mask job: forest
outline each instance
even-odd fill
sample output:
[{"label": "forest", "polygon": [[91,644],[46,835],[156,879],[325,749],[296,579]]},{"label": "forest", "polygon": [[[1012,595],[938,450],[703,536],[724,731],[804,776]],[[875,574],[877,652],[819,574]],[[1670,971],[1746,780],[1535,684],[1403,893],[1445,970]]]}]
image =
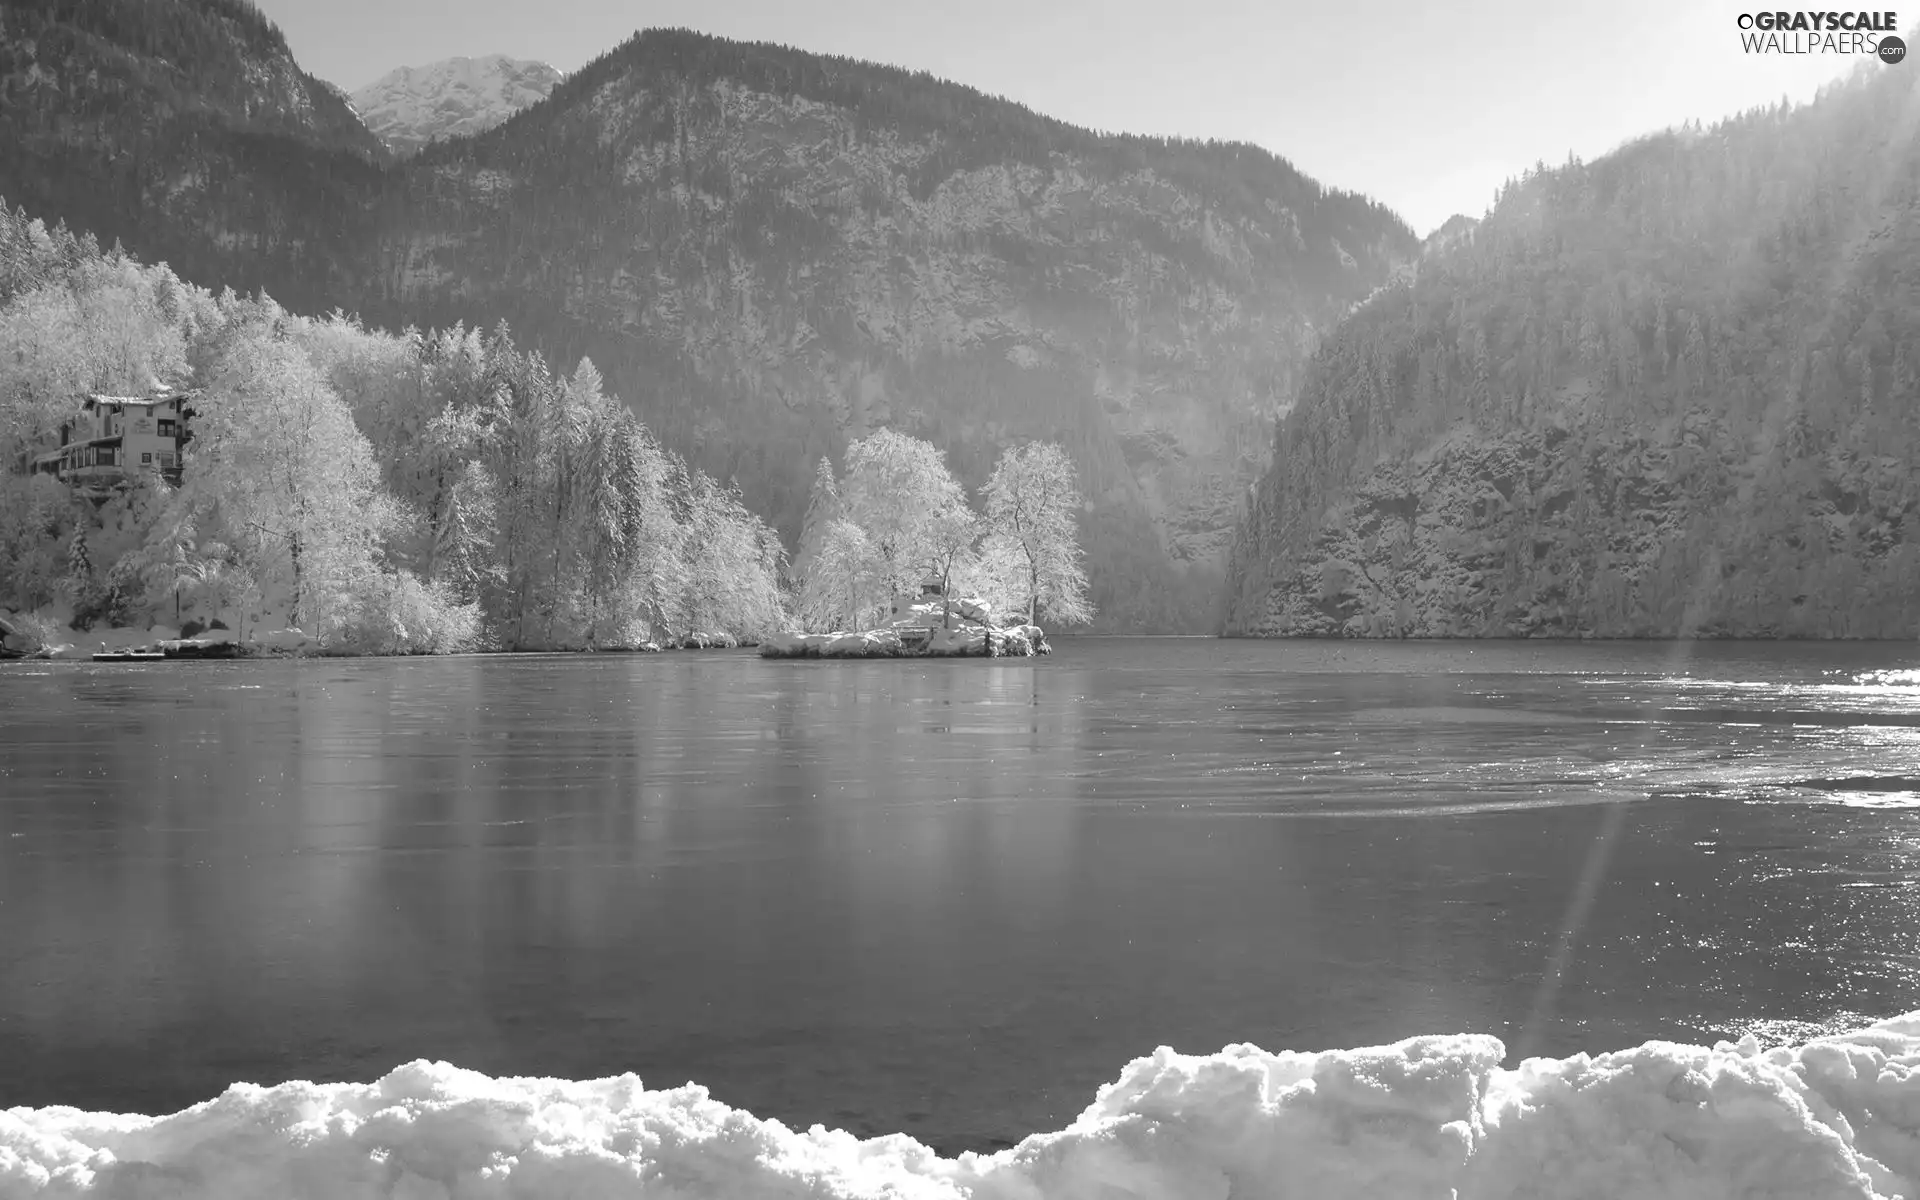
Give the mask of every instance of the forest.
[{"label": "forest", "polygon": [[[0,205],[0,463],[0,603],[23,611],[13,619],[48,641],[74,641],[68,630],[221,621],[244,637],[265,627],[295,626],[326,648],[357,653],[626,646],[723,634],[751,639],[781,625],[784,552],[775,534],[727,488],[661,446],[584,359],[563,373],[516,345],[507,327],[383,333],[338,313],[318,318],[290,313],[266,296],[194,288],[170,272]],[[22,470],[86,394],[143,395],[157,385],[198,389],[195,421],[178,488],[147,475],[98,504],[76,497],[60,480]]]},{"label": "forest", "polygon": [[1071,459],[1057,443],[1028,442],[1003,451],[981,491],[984,511],[975,511],[939,449],[926,441],[886,428],[850,443],[844,476],[836,475],[829,458],[819,459],[796,562],[796,613],[807,632],[866,629],[882,620],[895,597],[916,595],[923,585],[936,582],[943,596],[984,601],[993,614],[1024,614],[1028,623],[1083,624],[1092,619],[1077,520],[1083,504]]},{"label": "forest", "polygon": [[[506,326],[384,333],[338,312],[318,318],[291,313],[264,294],[215,293],[0,204],[0,463],[0,604],[49,645],[90,630],[220,622],[241,635],[292,626],[334,652],[389,653],[627,647],[758,638],[795,622],[820,630],[858,624],[935,577],[949,594],[986,599],[995,610],[1072,625],[1091,619],[1077,525],[1083,503],[1071,457],[1053,443],[1019,443],[998,456],[974,510],[937,447],[885,427],[850,443],[842,476],[822,457],[794,572],[778,536],[727,487],[661,445],[584,358],[564,373],[517,345]],[[27,467],[87,394],[145,395],[157,387],[195,390],[193,427],[177,488],[152,471],[96,500]]]},{"label": "forest", "polygon": [[1914,477],[1920,300],[1915,91],[1909,74],[1872,65],[1806,105],[1766,107],[1709,127],[1691,124],[1642,139],[1598,160],[1537,167],[1505,188],[1485,220],[1425,256],[1413,281],[1382,291],[1318,348],[1236,544],[1226,623],[1228,633],[1356,636],[1913,637],[1920,576],[1920,492]]}]

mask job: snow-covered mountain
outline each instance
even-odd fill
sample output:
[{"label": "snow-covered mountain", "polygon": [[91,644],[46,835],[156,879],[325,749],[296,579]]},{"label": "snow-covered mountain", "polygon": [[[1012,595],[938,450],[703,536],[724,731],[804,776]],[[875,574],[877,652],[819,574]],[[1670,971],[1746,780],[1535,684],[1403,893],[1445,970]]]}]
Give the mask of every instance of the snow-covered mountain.
[{"label": "snow-covered mountain", "polygon": [[496,55],[474,58],[459,56],[422,66],[400,68],[351,94],[350,100],[368,127],[400,157],[409,156],[437,138],[476,134],[498,125],[517,112],[545,98],[564,76],[548,64]]}]

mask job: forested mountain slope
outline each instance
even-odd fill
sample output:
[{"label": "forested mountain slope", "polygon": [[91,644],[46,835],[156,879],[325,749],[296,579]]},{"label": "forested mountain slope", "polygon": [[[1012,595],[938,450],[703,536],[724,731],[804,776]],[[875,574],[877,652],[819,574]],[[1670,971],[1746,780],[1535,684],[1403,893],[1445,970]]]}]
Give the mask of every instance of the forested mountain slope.
[{"label": "forested mountain slope", "polygon": [[1920,422],[1920,76],[1876,63],[1809,106],[1759,111],[1709,129],[1688,128],[1644,139],[1596,162],[1537,172],[1506,190],[1487,221],[1428,254],[1412,283],[1389,289],[1348,320],[1317,352],[1236,543],[1225,629],[1229,634],[1383,636],[1497,635],[1914,637],[1920,630],[1920,490],[1914,470]]},{"label": "forested mountain slope", "polygon": [[366,212],[386,151],[337,92],[299,69],[280,32],[246,0],[10,0],[0,7],[0,193],[48,221],[58,220],[164,260],[199,282],[254,287],[295,280],[323,282],[300,289],[308,301],[365,245]]},{"label": "forested mountain slope", "polygon": [[[648,31],[574,74],[545,100],[481,136],[435,145],[401,165],[380,169],[339,138],[280,136],[252,158],[212,141],[112,130],[126,149],[98,198],[83,203],[92,145],[61,140],[62,101],[42,99],[32,154],[0,149],[0,191],[171,263],[197,282],[266,288],[297,308],[347,307],[387,326],[504,320],[556,362],[588,354],[669,444],[741,489],[793,543],[817,458],[884,424],[929,439],[948,452],[965,484],[977,487],[1001,446],[1028,437],[1062,441],[1075,458],[1090,501],[1084,523],[1092,599],[1107,628],[1196,629],[1216,621],[1227,548],[1249,486],[1265,463],[1274,411],[1291,394],[1316,337],[1418,251],[1401,221],[1365,198],[1329,191],[1259,148],[1091,134],[927,75],[675,31]],[[152,9],[227,9],[233,0],[155,0]]]}]

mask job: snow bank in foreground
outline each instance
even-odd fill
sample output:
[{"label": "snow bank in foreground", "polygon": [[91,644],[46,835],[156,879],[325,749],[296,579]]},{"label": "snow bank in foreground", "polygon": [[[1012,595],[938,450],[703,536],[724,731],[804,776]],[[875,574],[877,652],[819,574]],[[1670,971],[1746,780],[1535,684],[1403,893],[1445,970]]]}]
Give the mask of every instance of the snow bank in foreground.
[{"label": "snow bank in foreground", "polygon": [[220,1098],[164,1119],[90,1114],[70,1109],[15,1109],[0,1115],[0,1197],[230,1198],[699,1197],[917,1198],[1267,1200],[1754,1198],[1920,1197],[1920,1012],[1858,1032],[1763,1052],[1752,1039],[1711,1049],[1662,1043],[1592,1058],[1536,1059],[1503,1071],[1503,1045],[1488,1036],[1434,1036],[1366,1050],[1272,1054],[1242,1045],[1205,1058],[1161,1051],[1132,1063],[1070,1127],[989,1157],[942,1158],[904,1135],[862,1141],[817,1127],[803,1134],[716,1103],[699,1087],[647,1092],[632,1075],[593,1082],[492,1078],[441,1064],[409,1063],[372,1085],[234,1085]]}]

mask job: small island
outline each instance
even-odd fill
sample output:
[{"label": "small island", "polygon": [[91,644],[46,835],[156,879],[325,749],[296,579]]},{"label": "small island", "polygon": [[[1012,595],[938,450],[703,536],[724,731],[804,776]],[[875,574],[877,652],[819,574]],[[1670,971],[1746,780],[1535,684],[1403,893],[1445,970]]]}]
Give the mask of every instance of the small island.
[{"label": "small island", "polygon": [[801,628],[765,637],[759,652],[768,658],[1027,657],[1051,653],[1037,615],[1073,624],[1090,618],[1075,515],[1082,505],[1072,462],[1056,443],[1030,443],[1005,450],[980,491],[984,512],[975,512],[941,452],[927,441],[882,428],[848,445],[844,479],[825,458],[819,463],[794,566],[793,612]]},{"label": "small island", "polygon": [[865,631],[791,632],[773,635],[761,643],[758,653],[769,658],[996,657],[1030,657],[1052,653],[1043,631],[1020,616],[996,620],[988,602],[975,598],[949,600],[940,581],[928,580],[917,599],[896,597],[886,624]]}]

